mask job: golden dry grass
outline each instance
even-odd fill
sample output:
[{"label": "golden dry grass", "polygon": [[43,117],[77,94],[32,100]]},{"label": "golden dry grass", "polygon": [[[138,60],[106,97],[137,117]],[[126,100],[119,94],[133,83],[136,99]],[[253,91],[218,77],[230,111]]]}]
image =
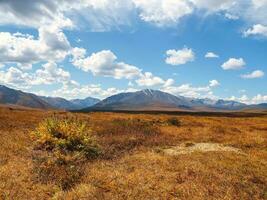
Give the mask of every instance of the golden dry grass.
[{"label": "golden dry grass", "polygon": [[[4,108],[0,108],[0,199],[143,199],[267,199],[267,117],[240,117],[193,116],[187,115],[179,116],[140,114],[103,113],[77,114],[62,112],[27,110],[20,110]],[[102,149],[102,154],[95,160],[86,161],[83,167],[83,174],[72,188],[64,190],[53,181],[44,183],[38,180],[34,171],[33,155],[34,151],[34,142],[30,136],[30,132],[34,130],[40,122],[52,116],[61,117],[74,117],[87,123],[93,131]],[[163,153],[161,149],[173,147],[185,144],[189,145],[194,143],[216,143],[240,149],[243,153],[239,154],[235,152],[195,152],[188,154],[172,156]],[[175,118],[179,121],[177,125],[170,123],[170,118]]]}]

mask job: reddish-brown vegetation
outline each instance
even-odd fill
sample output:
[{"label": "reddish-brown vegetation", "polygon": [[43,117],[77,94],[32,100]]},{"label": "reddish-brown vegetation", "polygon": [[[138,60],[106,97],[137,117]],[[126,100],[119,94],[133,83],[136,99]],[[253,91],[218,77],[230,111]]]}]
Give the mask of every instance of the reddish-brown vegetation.
[{"label": "reddish-brown vegetation", "polygon": [[[0,108],[0,199],[153,199],[267,199],[267,117],[263,116],[236,117],[179,115],[155,114],[99,113],[80,114],[61,112]],[[86,123],[91,135],[99,146],[100,154],[93,159],[85,159],[85,157],[74,157],[79,151],[70,147],[67,139],[61,147],[55,149],[56,143],[49,147],[40,145],[35,137],[31,137],[31,132],[38,129],[38,125],[46,119],[52,117],[59,119],[74,119]],[[189,147],[198,143],[214,143],[236,148],[243,153],[237,153],[233,151],[214,151],[204,152],[198,151],[187,154],[170,155],[164,153],[163,149],[176,147],[182,144]]]}]

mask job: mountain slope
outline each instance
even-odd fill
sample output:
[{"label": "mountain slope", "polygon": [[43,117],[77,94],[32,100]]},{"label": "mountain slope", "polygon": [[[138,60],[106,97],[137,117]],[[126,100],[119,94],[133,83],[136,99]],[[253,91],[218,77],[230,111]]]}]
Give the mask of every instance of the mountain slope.
[{"label": "mountain slope", "polygon": [[160,108],[181,108],[190,109],[190,105],[188,103],[187,99],[183,97],[177,97],[173,95],[159,91],[146,89],[141,91],[129,93],[121,93],[107,98],[93,106],[92,109],[99,110],[132,110]]},{"label": "mountain slope", "polygon": [[22,106],[34,108],[47,109],[52,108],[52,106],[46,102],[36,95],[30,93],[26,93],[21,91],[12,89],[2,85],[0,85],[0,104],[9,104]]},{"label": "mountain slope", "polygon": [[65,110],[75,109],[75,105],[71,102],[63,98],[57,97],[40,97],[42,100],[49,104],[53,107],[59,109],[67,109]]},{"label": "mountain slope", "polygon": [[81,99],[67,100],[63,98],[57,97],[40,97],[49,104],[56,108],[60,109],[71,110],[78,110],[92,106],[100,101],[99,99],[89,97],[84,99]]},{"label": "mountain slope", "polygon": [[180,96],[175,96],[161,91],[155,90],[146,89],[146,90],[128,93],[122,93],[109,97],[98,103],[94,106],[86,110],[157,110],[163,110],[167,109],[172,110],[230,110],[237,110],[246,107],[246,105],[238,102],[232,101],[219,100],[203,99],[198,99],[188,98]]},{"label": "mountain slope", "polygon": [[96,98],[88,97],[84,99],[76,99],[70,100],[71,103],[75,105],[75,109],[81,109],[92,106],[98,103],[99,101],[100,103],[100,100]]},{"label": "mountain slope", "polygon": [[85,99],[67,100],[63,98],[57,97],[48,97],[38,96],[34,94],[22,92],[22,91],[9,88],[5,86],[0,85],[0,104],[8,104],[27,107],[34,108],[46,109],[50,109],[54,108],[55,109],[76,110],[82,109],[88,107],[89,107],[100,101],[101,100],[97,99],[89,97]]}]

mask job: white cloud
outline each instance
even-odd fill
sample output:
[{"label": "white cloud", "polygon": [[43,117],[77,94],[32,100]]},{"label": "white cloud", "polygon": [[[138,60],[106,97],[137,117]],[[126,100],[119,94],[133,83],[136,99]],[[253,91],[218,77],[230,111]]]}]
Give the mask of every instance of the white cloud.
[{"label": "white cloud", "polygon": [[144,72],[146,73],[142,74],[140,78],[136,80],[136,83],[140,86],[151,87],[153,86],[165,84],[165,82],[162,78],[155,76],[151,73],[149,72]]},{"label": "white cloud", "polygon": [[232,20],[238,20],[239,18],[239,16],[228,13],[224,13],[226,14],[224,15],[227,19]]},{"label": "white cloud", "polygon": [[239,17],[250,23],[260,23],[267,26],[266,18],[267,14],[267,5],[266,0],[190,0],[79,0],[75,1],[57,0],[33,0],[11,0],[2,0],[0,3],[0,24],[6,24],[23,25],[38,28],[45,25],[49,25],[53,24],[59,27],[71,28],[75,27],[84,28],[94,31],[109,31],[113,29],[119,30],[123,27],[132,25],[135,17],[139,16],[140,19],[146,22],[154,24],[161,27],[165,26],[176,25],[182,17],[200,12],[203,14],[221,14],[230,19],[236,19]]},{"label": "white cloud", "polygon": [[237,58],[230,58],[229,60],[222,64],[224,65],[220,66],[225,70],[233,70],[242,69],[246,64],[244,60],[242,59],[244,58],[235,59]]},{"label": "white cloud", "polygon": [[87,28],[93,31],[109,31],[113,29],[120,30],[122,27],[129,26],[133,23],[132,20],[133,16],[135,16],[135,8],[134,3],[130,0],[111,0],[113,1],[107,0],[80,0],[78,3],[74,2],[69,3],[69,7],[72,7],[72,9],[66,11],[75,16],[79,16],[76,19],[81,16],[84,21],[78,19],[76,23],[81,24]]},{"label": "white cloud", "polygon": [[173,85],[175,81],[173,80],[175,79],[169,79],[166,81],[165,82],[163,87],[168,87]]},{"label": "white cloud", "polygon": [[178,96],[182,96],[194,98],[204,98],[208,97],[211,98],[215,98],[213,94],[210,86],[198,87],[194,87],[190,84],[182,84],[184,85],[176,86],[172,85],[174,86],[163,87],[161,90],[172,94]]},{"label": "white cloud", "polygon": [[254,6],[258,8],[261,7],[267,6],[267,0],[252,0],[252,2],[254,5]]},{"label": "white cloud", "polygon": [[33,82],[31,83],[35,85],[45,84],[45,85],[57,83],[61,83],[65,84],[69,82],[71,80],[71,76],[69,72],[65,71],[61,68],[58,67],[56,63],[51,62],[44,64],[42,69],[38,69],[35,73],[35,77]]},{"label": "white cloud", "polygon": [[69,27],[73,26],[71,20],[65,17],[62,9],[65,5],[67,1],[57,0],[45,0],[47,1],[39,0],[22,0],[24,1],[16,0],[11,1],[7,0],[2,0],[0,3],[0,24],[11,24],[27,26],[38,28],[44,25],[53,24],[62,27]]},{"label": "white cloud", "polygon": [[94,53],[90,56],[85,58],[79,58],[75,60],[74,58],[73,63],[73,65],[87,72],[90,71],[96,76],[112,77],[116,79],[120,79],[124,78],[128,79],[132,79],[141,75],[141,70],[138,68],[132,65],[127,64],[123,62],[118,62],[116,56],[112,51],[108,50],[104,50],[96,53]]},{"label": "white cloud", "polygon": [[86,49],[82,48],[81,48],[76,47],[72,49],[71,53],[73,57],[73,61],[77,61],[76,60],[85,58],[86,53]]},{"label": "white cloud", "polygon": [[255,35],[253,36],[258,36],[256,35],[260,36],[267,37],[267,26],[264,26],[260,24],[257,24],[255,25],[251,28],[245,31],[244,34],[245,37],[251,36]]},{"label": "white cloud", "polygon": [[205,9],[209,12],[221,11],[222,10],[227,10],[233,6],[236,5],[237,0],[222,0],[218,1],[212,0],[191,0],[197,8],[201,9]]},{"label": "white cloud", "polygon": [[0,71],[0,84],[4,84],[9,86],[23,89],[31,87],[29,85],[32,79],[32,76],[29,74],[24,72],[19,69],[14,67],[11,67],[4,71]]},{"label": "white cloud", "polygon": [[219,55],[216,54],[212,52],[207,52],[205,56],[205,58],[219,58]]},{"label": "white cloud", "polygon": [[172,25],[178,23],[181,18],[193,12],[193,9],[191,5],[188,1],[189,0],[133,0],[133,1],[136,6],[140,11],[140,17],[143,21],[147,22],[152,23],[158,26],[165,26]]},{"label": "white cloud", "polygon": [[256,96],[252,98],[252,102],[250,103],[256,104],[263,103],[267,103],[267,95],[263,95],[260,94],[256,95]]},{"label": "white cloud", "polygon": [[137,90],[133,88],[129,88],[124,90],[115,88],[114,87],[106,88],[106,89],[100,86],[102,85],[98,84],[90,84],[88,85],[83,85],[75,86],[63,85],[62,88],[52,91],[49,93],[45,95],[47,96],[62,97],[68,99],[79,98],[94,97],[98,98],[103,99],[112,95],[113,95],[124,92],[132,92],[137,91]]},{"label": "white cloud", "polygon": [[249,104],[254,104],[267,103],[267,95],[257,94],[259,95],[257,95],[253,97],[251,97],[251,98],[246,95],[242,95],[241,97],[237,97],[233,96],[229,98],[225,99],[228,100],[237,101],[242,103]]},{"label": "white cloud", "polygon": [[254,79],[263,77],[265,75],[263,71],[260,70],[256,70],[248,74],[241,75],[242,78],[245,79]]},{"label": "white cloud", "polygon": [[130,0],[79,0],[75,1],[55,0],[34,0],[36,1],[28,0],[22,0],[24,1],[17,0],[7,1],[9,0],[0,1],[0,24],[13,24],[33,27],[38,28],[44,25],[51,24],[57,25],[59,27],[73,28],[75,26],[83,27],[95,31],[104,31],[112,29],[119,29],[120,26],[126,26],[131,24],[131,16],[134,11],[134,3]]},{"label": "white cloud", "polygon": [[3,84],[18,88],[31,88],[32,86],[41,85],[47,85],[56,84],[58,83],[63,85],[74,86],[78,86],[79,84],[75,81],[71,79],[71,77],[70,73],[57,66],[57,64],[52,62],[51,62],[44,64],[41,69],[38,69],[34,72],[24,72],[20,69],[13,67],[8,68],[4,71],[0,71],[0,83]]},{"label": "white cloud", "polygon": [[247,104],[251,104],[251,101],[247,95],[243,95],[240,97],[231,96],[230,98],[227,98],[224,100],[233,101],[239,102]]},{"label": "white cloud", "polygon": [[212,80],[208,82],[210,83],[209,86],[212,87],[216,87],[220,85],[220,83],[216,80]]},{"label": "white cloud", "polygon": [[43,27],[39,28],[39,36],[36,40],[32,35],[26,35],[19,33],[12,34],[8,32],[0,32],[0,63],[15,63],[24,68],[31,68],[31,64],[32,64],[44,61],[44,62],[49,61],[59,61],[64,59],[68,54],[71,47],[64,33],[58,28],[53,26]]},{"label": "white cloud", "polygon": [[190,62],[194,61],[195,57],[193,50],[185,47],[186,48],[184,48],[180,50],[168,50],[166,53],[167,57],[165,61],[167,64],[174,65],[180,65],[188,63],[186,62]]}]

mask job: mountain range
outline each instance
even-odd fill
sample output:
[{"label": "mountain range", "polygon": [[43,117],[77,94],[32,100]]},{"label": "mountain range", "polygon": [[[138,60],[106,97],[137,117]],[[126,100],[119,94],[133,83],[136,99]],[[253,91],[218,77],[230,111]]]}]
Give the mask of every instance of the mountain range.
[{"label": "mountain range", "polygon": [[239,110],[247,107],[248,105],[234,101],[219,100],[205,99],[199,99],[189,98],[181,96],[176,96],[157,90],[147,89],[135,92],[122,93],[109,97],[89,108],[84,110],[193,110],[191,111],[198,110]]},{"label": "mountain range", "polygon": [[67,100],[63,98],[57,97],[50,97],[38,96],[34,94],[30,93],[28,93],[18,90],[12,89],[2,85],[0,85],[0,104],[6,104],[26,107],[44,109],[55,109],[74,110],[78,110],[89,107],[99,102],[100,100],[98,99],[89,97],[85,99],[81,99]]},{"label": "mountain range", "polygon": [[99,99],[90,97],[83,99],[77,99],[69,100],[58,97],[46,97],[24,92],[19,90],[15,90],[2,85],[0,85],[0,104],[5,104],[28,107],[34,108],[47,109],[81,110],[84,111],[97,111],[134,110],[140,111],[143,110],[154,110],[161,111],[159,110],[172,111],[226,111],[251,110],[267,110],[267,103],[255,105],[246,105],[246,104],[234,101],[222,100],[223,99],[215,100],[206,98],[204,99],[191,98],[180,96],[175,96],[171,94],[157,90],[147,89],[135,92],[122,93],[111,96],[101,101]]}]

